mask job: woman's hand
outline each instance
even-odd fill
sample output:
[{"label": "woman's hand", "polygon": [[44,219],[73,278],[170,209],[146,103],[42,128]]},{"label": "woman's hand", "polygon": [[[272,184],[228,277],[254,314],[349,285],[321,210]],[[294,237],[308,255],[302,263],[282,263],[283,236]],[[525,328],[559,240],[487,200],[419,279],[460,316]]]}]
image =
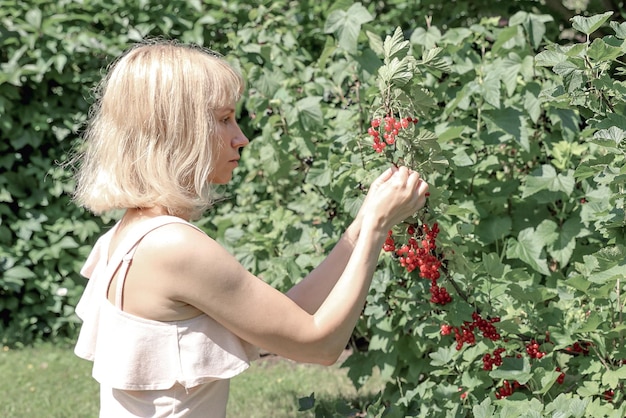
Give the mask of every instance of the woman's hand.
[{"label": "woman's hand", "polygon": [[406,167],[391,167],[383,173],[373,182],[362,206],[359,212],[362,222],[388,229],[412,215],[425,205],[428,188],[428,184],[422,179],[418,173]]},{"label": "woman's hand", "polygon": [[368,191],[362,204],[355,218],[355,223],[358,227],[360,229],[364,217],[366,212],[366,208],[371,200],[375,198],[371,197],[374,196],[379,186],[389,179],[393,173],[398,168],[394,167],[390,167],[376,178],[370,185]]}]

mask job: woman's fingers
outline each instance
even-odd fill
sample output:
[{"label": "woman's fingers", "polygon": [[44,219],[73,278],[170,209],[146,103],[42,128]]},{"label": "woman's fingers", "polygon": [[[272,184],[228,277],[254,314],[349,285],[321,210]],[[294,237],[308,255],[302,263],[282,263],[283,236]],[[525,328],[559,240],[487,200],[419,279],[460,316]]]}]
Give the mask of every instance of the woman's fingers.
[{"label": "woman's fingers", "polygon": [[371,185],[360,213],[364,214],[370,212],[379,214],[388,219],[391,224],[399,222],[414,214],[418,210],[424,206],[426,202],[426,194],[428,190],[428,185],[421,177],[419,173],[405,166],[401,166],[397,167],[393,166],[388,169],[379,176]]},{"label": "woman's fingers", "polygon": [[409,175],[407,181],[407,185],[413,190],[417,190],[418,184],[422,181],[421,177],[418,172],[410,170]]},{"label": "woman's fingers", "polygon": [[420,180],[417,185],[417,189],[416,192],[418,196],[417,207],[416,211],[417,210],[418,210],[425,206],[427,198],[427,193],[429,189],[429,186],[427,182],[421,179]]},{"label": "woman's fingers", "polygon": [[414,214],[418,210],[424,206],[426,202],[426,194],[428,189],[428,185],[421,177],[419,173],[404,166],[400,166],[394,171],[389,180],[382,184],[376,192],[377,198],[372,202],[378,211],[384,211],[390,218],[393,223],[399,222]]},{"label": "woman's fingers", "polygon": [[383,172],[374,182],[374,183],[378,184],[383,183],[390,179],[396,170],[396,168],[392,166]]}]

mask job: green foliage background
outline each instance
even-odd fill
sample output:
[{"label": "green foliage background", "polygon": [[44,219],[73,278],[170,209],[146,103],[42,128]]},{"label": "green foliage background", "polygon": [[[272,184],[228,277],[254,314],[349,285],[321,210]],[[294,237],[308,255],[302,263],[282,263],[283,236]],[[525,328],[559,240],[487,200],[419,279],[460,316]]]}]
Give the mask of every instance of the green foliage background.
[{"label": "green foliage background", "polygon": [[[356,385],[363,383],[376,367],[391,381],[377,404],[356,406],[374,416],[540,416],[557,412],[563,416],[624,416],[624,285],[626,250],[624,243],[624,138],[626,134],[624,68],[626,28],[623,15],[606,13],[607,4],[620,11],[622,2],[591,2],[589,10],[565,11],[561,2],[457,1],[317,2],[260,1],[253,5],[232,1],[31,1],[0,1],[0,342],[17,346],[43,339],[74,338],[78,324],[72,312],[85,283],[77,272],[96,238],[114,218],[91,216],[69,202],[72,179],[59,165],[75,145],[92,99],[91,91],[112,59],[134,41],[157,36],[204,44],[225,54],[246,76],[249,89],[240,109],[241,125],[251,140],[233,185],[224,190],[225,198],[198,223],[233,251],[245,266],[277,287],[285,290],[319,262],[354,214],[370,181],[390,163],[372,150],[366,132],[379,101],[381,80],[404,77],[391,71],[381,42],[397,28],[410,47],[404,52],[418,61],[409,90],[421,120],[416,142],[432,164],[423,166],[433,190],[427,219],[441,224],[440,246],[446,250],[447,272],[444,284],[453,296],[453,304],[438,308],[428,302],[428,282],[403,272],[392,258],[384,255],[355,338],[368,346],[351,357],[347,366]],[[501,368],[482,371],[480,357],[495,348],[494,342],[479,340],[475,346],[456,351],[452,337],[440,335],[441,324],[462,325],[476,309],[486,316],[499,316],[508,357]],[[517,380],[525,386],[508,399],[496,400],[493,393],[505,380]],[[539,340],[547,354],[541,361],[524,357],[524,345],[531,339]],[[589,355],[573,355],[566,349],[576,342],[592,343]],[[567,373],[564,385],[557,384],[556,366]],[[606,390],[613,390],[612,403],[603,396]],[[322,417],[339,413],[319,410]]]}]

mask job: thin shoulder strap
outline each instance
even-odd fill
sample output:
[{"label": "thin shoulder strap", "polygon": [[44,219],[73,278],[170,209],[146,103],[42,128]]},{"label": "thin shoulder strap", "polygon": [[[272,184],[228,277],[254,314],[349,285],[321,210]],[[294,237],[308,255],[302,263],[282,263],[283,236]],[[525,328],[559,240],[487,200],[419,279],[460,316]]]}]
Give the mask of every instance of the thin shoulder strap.
[{"label": "thin shoulder strap", "polygon": [[115,306],[121,310],[122,310],[123,298],[123,290],[125,283],[126,277],[133,257],[139,242],[137,242],[132,248],[122,259],[122,263],[119,270],[118,276],[118,280],[116,284],[115,302]]},{"label": "thin shoulder strap", "polygon": [[118,279],[116,285],[115,306],[122,310],[123,296],[123,290],[128,270],[139,242],[150,232],[164,225],[174,223],[183,223],[201,231],[198,227],[188,222],[173,216],[159,216],[143,222],[135,228],[131,235],[121,242],[111,258],[107,267],[108,271],[108,279],[110,284],[119,266]]}]

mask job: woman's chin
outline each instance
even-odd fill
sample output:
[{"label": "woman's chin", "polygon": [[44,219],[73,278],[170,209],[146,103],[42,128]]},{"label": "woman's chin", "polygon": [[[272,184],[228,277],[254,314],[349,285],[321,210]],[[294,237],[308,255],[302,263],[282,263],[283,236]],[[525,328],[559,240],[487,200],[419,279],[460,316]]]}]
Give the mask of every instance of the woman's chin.
[{"label": "woman's chin", "polygon": [[232,179],[232,175],[231,175],[227,178],[214,178],[208,181],[209,184],[214,185],[224,185],[228,184],[231,180]]}]

